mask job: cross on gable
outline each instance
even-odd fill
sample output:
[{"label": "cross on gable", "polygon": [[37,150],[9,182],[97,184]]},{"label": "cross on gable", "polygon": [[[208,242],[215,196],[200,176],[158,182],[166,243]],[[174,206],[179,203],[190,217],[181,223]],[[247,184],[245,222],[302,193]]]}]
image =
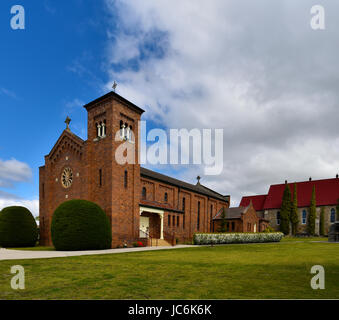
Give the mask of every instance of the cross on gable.
[{"label": "cross on gable", "polygon": [[71,119],[67,116],[66,120],[65,121],[66,125],[66,129],[69,130],[69,128],[70,130],[69,125],[71,121]]}]

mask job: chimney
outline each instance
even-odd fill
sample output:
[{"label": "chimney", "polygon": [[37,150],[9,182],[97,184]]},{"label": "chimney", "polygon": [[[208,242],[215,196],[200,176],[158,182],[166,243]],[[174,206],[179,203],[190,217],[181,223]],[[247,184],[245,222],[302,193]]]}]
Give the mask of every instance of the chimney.
[{"label": "chimney", "polygon": [[309,181],[312,181],[312,177],[311,178],[310,176]]},{"label": "chimney", "polygon": [[339,177],[339,175],[337,173],[336,176],[337,180]]},{"label": "chimney", "polygon": [[285,180],[285,184],[289,183],[287,182],[289,181]]}]

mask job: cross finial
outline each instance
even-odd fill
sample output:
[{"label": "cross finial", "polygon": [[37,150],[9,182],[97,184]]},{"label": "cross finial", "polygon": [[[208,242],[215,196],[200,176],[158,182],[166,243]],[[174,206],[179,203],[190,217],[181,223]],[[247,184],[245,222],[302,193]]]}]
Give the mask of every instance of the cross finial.
[{"label": "cross finial", "polygon": [[71,120],[67,115],[66,121],[65,119],[66,126],[66,130],[70,130],[69,125],[71,121]]},{"label": "cross finial", "polygon": [[117,85],[116,81],[115,80],[112,87],[114,92],[115,92]]},{"label": "cross finial", "polygon": [[198,180],[197,184],[200,184],[200,181],[201,177],[199,176],[197,176],[197,180]]}]

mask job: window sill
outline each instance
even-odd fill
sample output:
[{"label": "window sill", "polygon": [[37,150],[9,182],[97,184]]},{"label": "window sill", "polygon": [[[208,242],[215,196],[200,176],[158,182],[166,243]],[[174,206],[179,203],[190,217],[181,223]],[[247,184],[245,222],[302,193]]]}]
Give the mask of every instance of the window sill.
[{"label": "window sill", "polygon": [[132,141],[125,138],[120,137],[120,141],[128,142],[132,144],[135,144],[135,141]]},{"label": "window sill", "polygon": [[103,137],[97,137],[92,140],[95,142],[97,142],[101,140],[106,138],[106,136],[101,136]]}]

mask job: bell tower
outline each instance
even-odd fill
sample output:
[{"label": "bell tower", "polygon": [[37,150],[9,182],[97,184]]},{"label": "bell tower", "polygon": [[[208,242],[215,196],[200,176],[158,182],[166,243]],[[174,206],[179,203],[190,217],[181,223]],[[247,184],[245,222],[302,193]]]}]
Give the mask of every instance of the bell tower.
[{"label": "bell tower", "polygon": [[[140,172],[140,166],[138,162],[139,144],[138,126],[143,110],[124,98],[112,91],[84,106],[88,114],[88,138],[86,142],[86,162],[88,200],[95,202],[105,211],[110,220],[112,231],[112,247],[133,241],[138,238],[139,228]],[[128,148],[129,152],[133,154],[135,161],[132,163],[122,163],[116,160],[116,153],[123,147]]]}]

